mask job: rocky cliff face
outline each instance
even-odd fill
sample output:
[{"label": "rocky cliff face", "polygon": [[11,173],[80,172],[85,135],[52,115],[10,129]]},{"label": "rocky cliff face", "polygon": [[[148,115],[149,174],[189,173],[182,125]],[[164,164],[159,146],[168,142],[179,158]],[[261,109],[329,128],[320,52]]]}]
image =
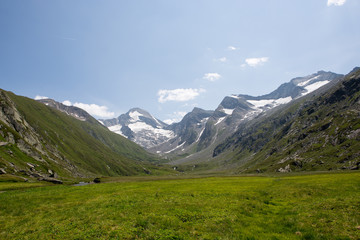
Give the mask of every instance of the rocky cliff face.
[{"label": "rocky cliff face", "polygon": [[[64,169],[77,175],[76,167],[72,164],[54,147],[48,144],[44,144],[44,140],[28,122],[18,110],[15,104],[4,90],[0,90],[0,136],[3,140],[1,143],[1,149],[3,153],[3,157],[14,161],[7,161],[2,158],[0,164],[4,173],[21,175],[25,177],[34,177],[43,180],[60,183],[61,181],[54,178],[58,175],[50,166],[44,167],[44,165],[47,165],[47,159],[54,162],[61,161]],[[19,159],[22,155],[26,156],[25,161],[19,161]]]}]

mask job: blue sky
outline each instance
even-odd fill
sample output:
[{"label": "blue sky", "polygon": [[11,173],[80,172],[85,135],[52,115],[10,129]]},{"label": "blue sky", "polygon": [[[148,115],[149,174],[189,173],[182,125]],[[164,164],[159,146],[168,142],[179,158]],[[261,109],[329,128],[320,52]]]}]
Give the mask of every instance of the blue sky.
[{"label": "blue sky", "polygon": [[292,78],[307,75],[322,70],[345,74],[360,63],[360,34],[358,30],[360,21],[360,1],[356,0],[206,0],[101,0],[0,0],[0,88],[28,97],[45,96],[66,103],[82,107],[98,118],[116,117],[134,107],[143,108],[161,120],[179,120],[183,114],[192,110],[194,106],[206,109],[215,109],[226,95],[235,94],[259,95],[268,93]]}]

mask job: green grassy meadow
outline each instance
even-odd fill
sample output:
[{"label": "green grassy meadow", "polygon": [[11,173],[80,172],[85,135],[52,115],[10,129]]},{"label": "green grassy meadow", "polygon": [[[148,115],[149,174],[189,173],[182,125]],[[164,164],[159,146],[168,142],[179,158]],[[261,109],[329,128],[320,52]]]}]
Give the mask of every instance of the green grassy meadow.
[{"label": "green grassy meadow", "polygon": [[25,183],[14,183],[0,182],[0,239],[360,239],[360,172],[345,173],[294,175],[227,177],[210,177],[206,178],[162,180],[127,178],[123,181],[82,186],[78,187],[62,185],[50,186],[38,186],[31,188],[24,188]]}]

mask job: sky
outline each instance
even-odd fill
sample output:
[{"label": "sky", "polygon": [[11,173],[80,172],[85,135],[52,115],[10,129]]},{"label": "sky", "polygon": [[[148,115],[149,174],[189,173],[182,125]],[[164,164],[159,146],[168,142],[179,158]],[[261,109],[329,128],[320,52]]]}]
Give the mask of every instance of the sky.
[{"label": "sky", "polygon": [[51,98],[68,105],[80,106],[99,120],[116,117],[135,107],[143,108],[159,119],[168,122],[178,121],[195,107],[213,111],[225,96],[233,94],[263,95],[276,89],[279,85],[296,77],[306,76],[321,70],[345,74],[360,64],[360,13],[360,0],[146,0],[50,0],[0,0],[0,88],[31,98]]}]

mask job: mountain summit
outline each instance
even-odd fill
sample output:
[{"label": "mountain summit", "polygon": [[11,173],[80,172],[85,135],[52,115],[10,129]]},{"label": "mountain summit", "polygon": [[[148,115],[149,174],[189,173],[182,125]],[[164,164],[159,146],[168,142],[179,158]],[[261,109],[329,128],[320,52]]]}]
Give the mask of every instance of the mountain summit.
[{"label": "mountain summit", "polygon": [[126,113],[121,115],[117,118],[106,120],[100,120],[100,122],[107,127],[112,131],[125,137],[146,148],[150,148],[160,144],[174,137],[174,132],[166,129],[168,125],[152,116],[151,114],[144,110],[139,108],[133,108]]}]

